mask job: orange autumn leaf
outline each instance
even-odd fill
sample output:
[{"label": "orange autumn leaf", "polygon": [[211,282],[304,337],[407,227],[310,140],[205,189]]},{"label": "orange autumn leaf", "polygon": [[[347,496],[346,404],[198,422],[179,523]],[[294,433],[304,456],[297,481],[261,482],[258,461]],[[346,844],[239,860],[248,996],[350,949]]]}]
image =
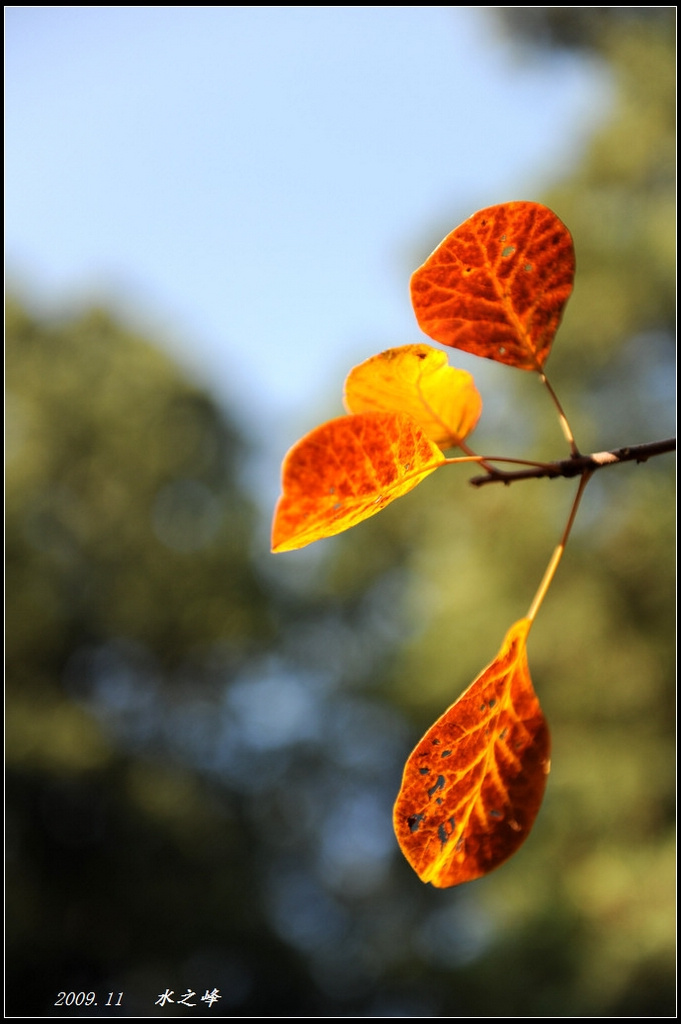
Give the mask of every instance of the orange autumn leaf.
[{"label": "orange autumn leaf", "polygon": [[546,207],[532,202],[510,202],[478,211],[446,237],[411,279],[412,302],[419,326],[427,335],[440,343],[526,370],[540,370],[546,360],[566,302],[572,291],[575,266],[574,249],[570,232],[554,213]]},{"label": "orange autumn leaf", "polygon": [[504,862],[524,842],[534,822],[541,803],[550,766],[550,735],[531,682],[526,654],[526,640],[532,622],[526,618],[515,623],[508,632],[496,658],[420,740],[406,763],[401,789],[394,808],[394,828],[405,857],[423,881],[444,888],[481,877]]},{"label": "orange autumn leaf", "polygon": [[275,510],[272,532],[272,551],[282,552],[300,548],[314,541],[343,531],[380,511],[396,498],[407,493],[445,461],[440,449],[431,442],[412,417],[402,413],[372,412],[337,418],[318,427],[291,448],[284,459],[282,470],[282,493]]},{"label": "orange autumn leaf", "polygon": [[453,447],[460,444],[476,426],[482,409],[482,400],[471,375],[465,371],[449,366],[446,354],[425,344],[411,344],[387,350],[365,361],[352,369],[345,382],[344,401],[349,412],[358,413],[376,410],[401,411],[412,415],[429,438],[442,448]]}]

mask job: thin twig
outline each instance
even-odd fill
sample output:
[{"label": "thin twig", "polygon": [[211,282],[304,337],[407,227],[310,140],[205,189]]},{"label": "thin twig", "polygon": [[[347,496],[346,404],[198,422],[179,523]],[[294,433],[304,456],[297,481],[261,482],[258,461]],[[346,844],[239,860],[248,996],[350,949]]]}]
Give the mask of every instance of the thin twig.
[{"label": "thin twig", "polygon": [[488,465],[496,461],[493,457],[488,456],[485,460],[488,471],[487,475],[472,478],[469,482],[477,488],[490,483],[500,483],[509,484],[519,480],[562,477],[570,478],[600,469],[606,466],[629,461],[644,462],[652,457],[676,450],[676,439],[672,438],[664,440],[620,448],[571,458],[517,471],[489,470]]}]

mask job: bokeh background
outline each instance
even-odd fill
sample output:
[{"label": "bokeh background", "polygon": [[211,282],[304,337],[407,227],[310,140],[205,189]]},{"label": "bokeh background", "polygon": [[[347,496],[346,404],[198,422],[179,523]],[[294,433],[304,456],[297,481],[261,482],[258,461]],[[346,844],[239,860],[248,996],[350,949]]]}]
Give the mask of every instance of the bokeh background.
[{"label": "bokeh background", "polygon": [[[518,198],[546,201],[573,231],[577,253],[577,284],[547,368],[583,451],[654,440],[674,433],[675,331],[675,8],[231,7],[208,8],[6,7],[6,232],[8,287],[6,323],[6,577],[7,1013],[52,1016],[59,991],[97,992],[90,1015],[363,1016],[672,1016],[675,1011],[674,485],[672,456],[604,471],[590,482],[567,554],[529,640],[529,664],[553,732],[553,766],[544,805],[529,841],[511,861],[487,878],[448,892],[421,885],[396,848],[390,817],[405,758],[423,731],[493,657],[508,626],[525,613],[570,507],[575,483],[538,481],[475,492],[454,466],[351,532],[286,556],[269,554],[269,524],[283,452],[304,431],[341,412],[342,379],[350,366],[384,348],[422,339],[409,307],[408,277],[446,233],[478,207]],[[535,377],[452,352],[450,360],[474,373],[486,405],[472,444],[483,453],[556,458],[566,453],[554,414]],[[196,1009],[154,1004],[164,990],[197,992]],[[110,992],[125,992],[118,1011],[101,1007]],[[215,988],[222,998],[212,1008],[199,997]]]}]

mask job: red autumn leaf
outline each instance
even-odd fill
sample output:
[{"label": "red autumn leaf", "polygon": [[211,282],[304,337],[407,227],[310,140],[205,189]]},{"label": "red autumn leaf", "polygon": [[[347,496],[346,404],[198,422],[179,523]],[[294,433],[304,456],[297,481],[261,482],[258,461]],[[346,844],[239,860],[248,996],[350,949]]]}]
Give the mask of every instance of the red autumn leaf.
[{"label": "red autumn leaf", "polygon": [[421,739],[407,761],[401,788],[394,809],[394,828],[403,853],[422,881],[444,888],[480,877],[500,865],[524,842],[538,814],[550,765],[550,735],[531,682],[526,654],[526,640],[532,622],[525,617],[512,625],[496,658]]},{"label": "red autumn leaf", "polygon": [[478,211],[450,234],[413,275],[411,281],[412,302],[418,323],[427,335],[440,343],[526,370],[540,370],[546,360],[566,302],[572,291],[575,266],[574,250],[570,232],[554,213],[546,207],[533,202],[510,202]]},{"label": "red autumn leaf", "polygon": [[412,417],[404,413],[374,412],[341,417],[328,422],[315,429],[290,449],[284,460],[282,470],[282,494],[275,510],[272,532],[272,550],[276,553],[300,548],[316,540],[339,533],[380,511],[396,498],[407,493],[444,462],[445,458],[439,448],[431,442]]},{"label": "red autumn leaf", "polygon": [[411,344],[387,350],[365,361],[352,369],[345,382],[344,399],[347,410],[354,413],[376,410],[402,411],[413,415],[429,438],[444,449],[460,444],[476,426],[482,409],[482,400],[471,375],[465,371],[449,366],[445,353],[425,344]]}]

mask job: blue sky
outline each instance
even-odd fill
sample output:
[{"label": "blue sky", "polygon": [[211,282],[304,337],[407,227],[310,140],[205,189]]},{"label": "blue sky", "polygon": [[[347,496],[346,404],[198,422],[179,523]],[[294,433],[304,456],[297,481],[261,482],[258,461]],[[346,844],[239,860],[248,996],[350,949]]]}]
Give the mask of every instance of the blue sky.
[{"label": "blue sky", "polygon": [[503,39],[489,7],[10,7],[6,8],[6,242],[8,281],[19,282],[26,295],[60,305],[89,296],[110,299],[152,330],[280,454],[320,416],[339,413],[343,377],[351,365],[384,348],[421,339],[409,304],[408,277],[442,236],[477,208],[512,199],[533,198],[579,157],[581,144],[607,102],[606,82],[598,68],[571,57],[523,59]]}]

